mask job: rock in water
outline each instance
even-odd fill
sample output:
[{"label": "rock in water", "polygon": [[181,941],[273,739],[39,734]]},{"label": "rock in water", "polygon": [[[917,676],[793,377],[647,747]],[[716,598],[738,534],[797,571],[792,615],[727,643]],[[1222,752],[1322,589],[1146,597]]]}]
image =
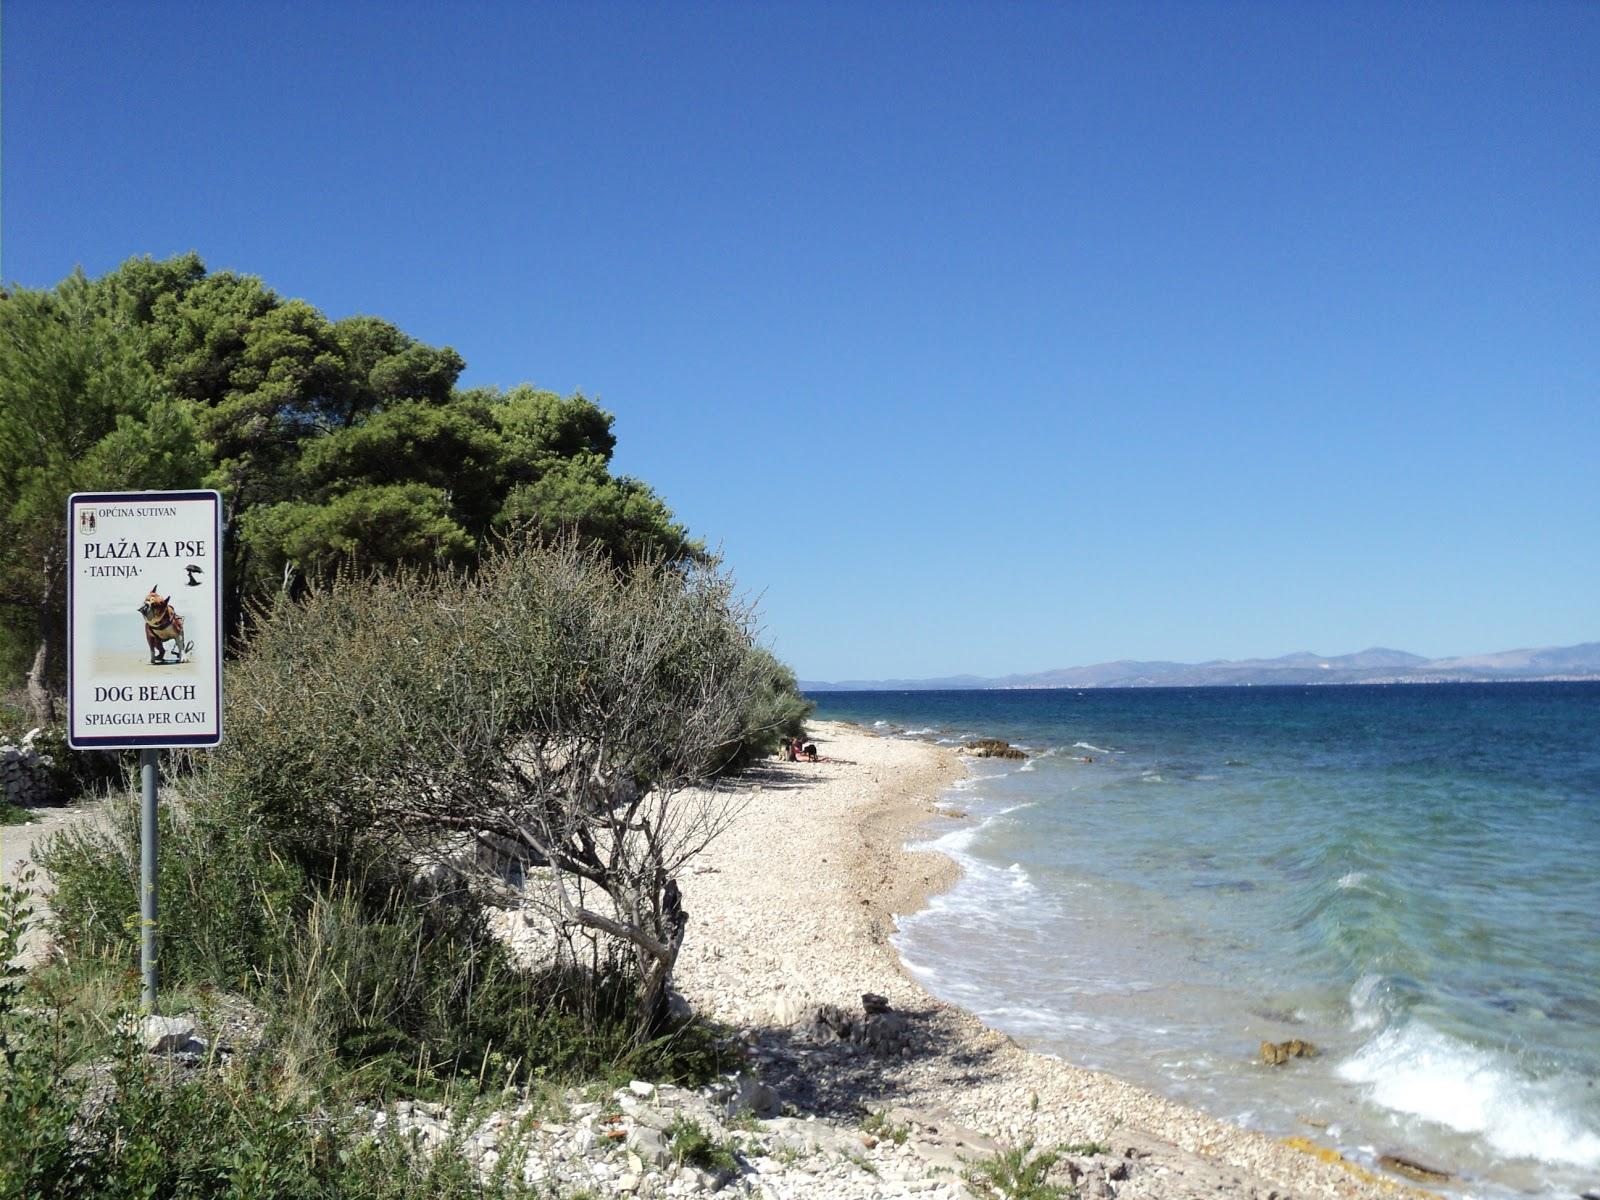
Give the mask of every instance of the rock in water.
[{"label": "rock in water", "polygon": [[1395,1153],[1385,1153],[1379,1157],[1379,1165],[1416,1181],[1427,1183],[1437,1183],[1449,1180],[1452,1176],[1451,1172],[1435,1166],[1425,1164],[1409,1156]]},{"label": "rock in water", "polygon": [[1260,1056],[1263,1062],[1269,1065],[1280,1065],[1287,1062],[1289,1058],[1316,1057],[1319,1053],[1318,1048],[1312,1043],[1298,1039],[1291,1039],[1285,1042],[1275,1043],[1263,1041],[1260,1045]]},{"label": "rock in water", "polygon": [[995,757],[1009,759],[1026,759],[1027,753],[1002,739],[994,738],[984,738],[966,743],[959,752],[965,755],[984,758]]}]

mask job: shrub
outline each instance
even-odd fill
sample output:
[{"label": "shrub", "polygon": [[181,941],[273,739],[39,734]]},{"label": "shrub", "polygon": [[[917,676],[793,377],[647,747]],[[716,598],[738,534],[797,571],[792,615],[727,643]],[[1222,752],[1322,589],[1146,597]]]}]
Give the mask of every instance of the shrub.
[{"label": "shrub", "polygon": [[0,884],[0,1196],[7,1200],[45,1194],[40,1189],[73,1173],[73,1157],[69,1138],[83,1092],[83,1083],[66,1079],[60,1065],[66,1037],[59,1014],[42,1015],[22,1004],[25,970],[13,964],[34,914],[27,893],[33,880],[29,872],[16,885]]},{"label": "shrub", "polygon": [[[622,571],[598,551],[570,541],[551,546],[518,541],[485,556],[475,574],[419,573],[351,579],[259,614],[254,641],[230,673],[230,739],[200,769],[207,788],[269,821],[276,839],[319,876],[340,862],[377,884],[405,886],[419,863],[446,858],[452,875],[480,899],[501,897],[506,853],[553,875],[543,896],[559,922],[624,947],[633,959],[639,1037],[656,1030],[684,926],[673,876],[730,818],[727,796],[696,789],[738,759],[759,706],[777,687],[774,660],[754,650],[752,609],[734,596],[732,581],[708,564],[646,561]],[[487,844],[496,854],[487,864],[477,854]]]},{"label": "shrub", "polygon": [[[470,1161],[447,1146],[430,1156],[413,1147],[398,1132],[366,1133],[359,1122],[333,1116],[306,1101],[280,1096],[267,1079],[249,1071],[232,1074],[209,1071],[185,1080],[148,1059],[128,1041],[114,1064],[102,1100],[84,1105],[81,1089],[54,1089],[49,1099],[52,1121],[7,1122],[10,1092],[0,1099],[0,1200],[120,1200],[125,1197],[173,1196],[204,1200],[249,1196],[307,1200],[493,1200],[534,1194],[506,1171],[482,1180]],[[46,1064],[60,1077],[68,1074],[58,1062]]]},{"label": "shrub", "polygon": [[602,964],[598,973],[557,966],[531,972],[514,964],[506,948],[488,934],[474,913],[424,908],[398,897],[386,910],[375,912],[351,889],[318,896],[303,920],[287,935],[284,959],[272,982],[280,1001],[268,1034],[291,1072],[316,1085],[331,1077],[353,1094],[385,1096],[435,1091],[443,1081],[460,1078],[493,1085],[529,1078],[580,1078],[616,1073],[623,1063],[698,1083],[723,1067],[720,1056],[686,1053],[696,1039],[663,1039],[642,1049],[632,1040],[629,1016],[634,982],[622,964]]},{"label": "shrub", "polygon": [[[207,1068],[187,1078],[144,1054],[125,1032],[109,1040],[81,1037],[84,1016],[67,997],[42,1006],[27,995],[23,970],[10,964],[32,915],[24,878],[20,887],[0,884],[0,1200],[119,1200],[123,1197],[178,1196],[202,1200],[238,1196],[372,1200],[493,1200],[530,1194],[505,1172],[483,1181],[464,1157],[446,1152],[423,1156],[392,1130],[374,1137],[357,1121],[331,1114],[311,1099],[280,1088],[258,1059],[230,1072]],[[111,1028],[126,1029],[132,994],[120,1015]]]},{"label": "shrub", "polygon": [[[272,1015],[265,1034],[287,1074],[309,1092],[329,1085],[359,1096],[430,1093],[457,1076],[488,1085],[533,1077],[576,1078],[627,1071],[698,1083],[724,1069],[728,1055],[709,1030],[692,1029],[640,1044],[631,1019],[635,984],[626,961],[600,962],[582,973],[571,966],[525,971],[490,934],[475,908],[421,903],[402,891],[379,897],[358,881],[314,881],[280,857],[247,821],[228,822],[213,806],[180,797],[162,807],[159,864],[162,881],[160,961],[163,989],[219,987],[252,993]],[[54,838],[40,858],[57,883],[55,928],[74,962],[99,961],[131,982],[137,962],[138,831],[134,804],[124,797],[103,829],[76,827]]]},{"label": "shrub", "polygon": [[908,1125],[895,1122],[890,1119],[887,1110],[872,1110],[860,1121],[860,1128],[865,1132],[882,1140],[887,1140],[898,1146],[904,1144],[908,1139],[911,1131]]},{"label": "shrub", "polygon": [[[693,1075],[715,1065],[714,1039],[661,1021],[665,984],[685,928],[673,875],[728,819],[725,794],[694,788],[734,757],[776,663],[753,646],[749,609],[733,598],[731,580],[703,564],[647,563],[622,572],[597,552],[573,545],[515,545],[487,558],[474,576],[417,573],[350,579],[259,614],[255,639],[228,674],[228,737],[217,750],[172,756],[160,819],[162,984],[250,990],[276,1015],[272,1034],[297,1072],[314,1082],[334,1068],[357,1088],[384,1093],[464,1074],[485,1079],[528,1073],[600,1073],[623,1062]],[[56,928],[68,951],[130,969],[135,959],[140,847],[134,798],[126,794],[110,806],[108,823],[61,834],[41,855],[58,888]],[[543,880],[568,938],[568,955],[538,974],[519,968],[486,930],[481,905],[507,897],[506,852]]]},{"label": "shrub", "polygon": [[[160,882],[160,967],[164,979],[176,983],[246,988],[284,954],[284,932],[302,912],[308,900],[306,873],[277,852],[261,825],[248,811],[231,811],[194,794],[168,788],[158,813],[158,870]],[[139,805],[136,796],[124,793],[109,804],[104,824],[76,824],[51,838],[36,857],[55,885],[53,924],[58,937],[72,954],[100,957],[129,968],[137,966],[140,871]]]},{"label": "shrub", "polygon": [[755,647],[751,649],[752,669],[759,681],[744,716],[737,751],[729,758],[729,769],[738,769],[777,750],[785,739],[804,735],[804,724],[814,711],[815,705],[800,692],[793,670],[763,648]]},{"label": "shrub", "polygon": [[1068,1188],[1049,1182],[1049,1174],[1060,1158],[1059,1151],[1041,1150],[1035,1153],[1032,1142],[1020,1146],[1003,1150],[986,1159],[969,1163],[963,1177],[979,1196],[995,1197],[999,1200],[1057,1200],[1074,1193]]}]

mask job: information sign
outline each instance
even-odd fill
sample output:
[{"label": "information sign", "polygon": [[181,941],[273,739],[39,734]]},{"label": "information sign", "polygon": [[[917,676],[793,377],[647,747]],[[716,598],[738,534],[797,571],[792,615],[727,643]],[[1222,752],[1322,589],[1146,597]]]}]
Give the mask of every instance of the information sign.
[{"label": "information sign", "polygon": [[209,491],[77,493],[68,501],[68,672],[69,744],[75,749],[150,748],[217,745],[222,733],[221,506],[219,493]]}]

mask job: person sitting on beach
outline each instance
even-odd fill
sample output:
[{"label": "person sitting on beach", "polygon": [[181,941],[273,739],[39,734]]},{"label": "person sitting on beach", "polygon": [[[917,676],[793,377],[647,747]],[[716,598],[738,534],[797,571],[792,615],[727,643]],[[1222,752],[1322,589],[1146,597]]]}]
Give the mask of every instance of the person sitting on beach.
[{"label": "person sitting on beach", "polygon": [[783,747],[783,761],[831,762],[826,756],[820,756],[814,743],[807,743],[803,744],[798,736],[789,738]]}]

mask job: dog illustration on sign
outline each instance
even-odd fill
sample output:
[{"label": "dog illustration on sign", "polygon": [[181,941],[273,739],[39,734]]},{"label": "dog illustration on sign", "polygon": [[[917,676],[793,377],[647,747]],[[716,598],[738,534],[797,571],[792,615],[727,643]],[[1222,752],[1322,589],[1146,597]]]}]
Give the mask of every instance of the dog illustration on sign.
[{"label": "dog illustration on sign", "polygon": [[[193,652],[193,642],[185,640],[183,620],[170,603],[170,596],[162,597],[154,587],[137,611],[144,617],[146,639],[151,655],[150,664],[181,663],[186,653]],[[169,660],[166,656],[168,642],[173,643],[174,658]]]}]

